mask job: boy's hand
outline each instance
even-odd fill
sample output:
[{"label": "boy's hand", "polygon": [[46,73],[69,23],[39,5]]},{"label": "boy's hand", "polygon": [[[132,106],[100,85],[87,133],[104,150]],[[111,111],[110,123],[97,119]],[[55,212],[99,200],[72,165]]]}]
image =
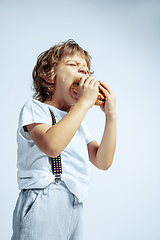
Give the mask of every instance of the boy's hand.
[{"label": "boy's hand", "polygon": [[82,102],[86,104],[88,107],[89,108],[93,106],[97,98],[98,93],[98,89],[99,83],[97,80],[90,76],[91,77],[86,78],[86,76],[85,76],[83,77],[82,77],[79,83],[78,92],[78,102]]},{"label": "boy's hand", "polygon": [[116,97],[111,88],[105,83],[100,81],[99,89],[101,89],[104,94],[106,98],[105,104],[101,106],[102,111],[107,115],[105,116],[109,116],[116,115],[116,109],[115,111],[116,103]]}]

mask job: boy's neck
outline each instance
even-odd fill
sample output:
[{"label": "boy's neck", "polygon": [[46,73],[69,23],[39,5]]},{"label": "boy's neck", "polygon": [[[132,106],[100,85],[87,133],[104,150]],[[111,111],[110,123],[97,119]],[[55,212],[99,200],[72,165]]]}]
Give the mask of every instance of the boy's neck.
[{"label": "boy's neck", "polygon": [[44,101],[44,103],[54,107],[60,110],[64,111],[69,112],[72,107],[73,106],[68,106],[67,104],[63,104],[53,99],[49,100]]}]

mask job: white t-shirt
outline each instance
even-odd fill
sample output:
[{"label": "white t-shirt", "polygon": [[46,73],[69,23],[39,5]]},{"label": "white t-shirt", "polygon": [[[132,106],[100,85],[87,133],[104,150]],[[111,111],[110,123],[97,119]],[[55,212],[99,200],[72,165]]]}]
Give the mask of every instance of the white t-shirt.
[{"label": "white t-shirt", "polygon": [[[54,107],[40,102],[36,100],[29,100],[23,107],[20,113],[19,120],[17,135],[17,142],[18,146],[17,155],[17,169],[18,167],[17,177],[19,189],[44,188],[54,181],[54,176],[52,173],[51,166],[49,162],[49,157],[44,153],[40,150],[30,137],[29,133],[24,131],[23,126],[34,123],[43,123],[48,124],[52,126],[52,121],[49,109],[49,107],[54,114],[57,122],[61,120],[67,113],[58,109]],[[80,202],[84,201],[86,199],[88,191],[88,184],[90,180],[90,170],[88,153],[87,146],[88,142],[94,141],[94,139],[88,132],[84,120],[77,131],[75,135],[65,149],[61,152],[62,168],[62,179],[70,191],[77,196]]]}]

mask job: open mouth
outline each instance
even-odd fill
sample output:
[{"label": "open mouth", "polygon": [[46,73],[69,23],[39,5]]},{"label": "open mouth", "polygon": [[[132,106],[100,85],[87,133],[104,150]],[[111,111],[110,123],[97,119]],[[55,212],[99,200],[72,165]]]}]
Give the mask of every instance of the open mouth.
[{"label": "open mouth", "polygon": [[78,97],[76,93],[72,90],[72,87],[70,90],[72,98],[77,99]]}]

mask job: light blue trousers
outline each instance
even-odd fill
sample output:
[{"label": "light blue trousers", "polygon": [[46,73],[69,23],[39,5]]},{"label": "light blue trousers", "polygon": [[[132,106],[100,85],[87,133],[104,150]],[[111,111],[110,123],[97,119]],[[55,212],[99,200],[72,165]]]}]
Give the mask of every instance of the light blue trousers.
[{"label": "light blue trousers", "polygon": [[83,226],[82,222],[83,208],[83,203],[79,203],[77,198],[68,190],[64,183],[62,183],[58,186],[53,183],[44,189],[36,189],[22,190],[19,195],[15,209],[13,215],[13,234],[11,240],[82,240],[82,236]]}]

